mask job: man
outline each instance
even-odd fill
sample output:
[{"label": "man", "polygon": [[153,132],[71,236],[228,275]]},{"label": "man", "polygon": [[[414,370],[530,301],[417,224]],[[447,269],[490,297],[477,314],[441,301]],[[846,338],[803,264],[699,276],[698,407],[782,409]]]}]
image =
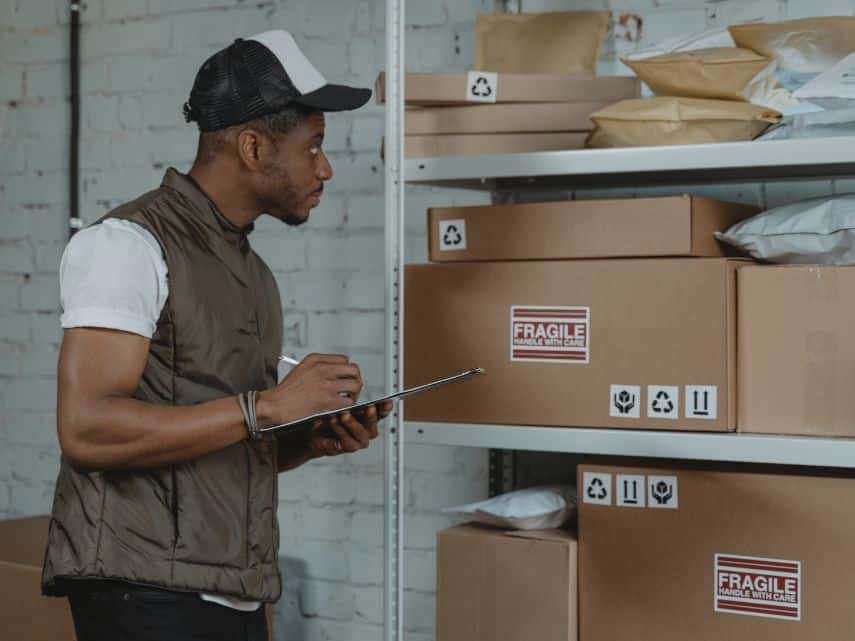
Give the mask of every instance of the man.
[{"label": "man", "polygon": [[282,590],[278,566],[277,474],[314,458],[358,451],[377,436],[377,423],[392,407],[371,408],[359,418],[347,413],[291,436],[260,435],[258,428],[348,406],[364,386],[358,366],[341,355],[311,354],[277,384],[277,369],[282,341],[281,305],[275,279],[247,242],[255,219],[264,212],[290,225],[302,225],[317,204],[333,170],[322,150],[325,111],[353,110],[367,102],[371,91],[327,84],[286,31],[271,31],[236,42],[209,58],[198,72],[184,115],[201,129],[197,156],[188,176],[169,168],[161,187],[115,209],[69,242],[60,268],[64,333],[59,362],[58,433],[63,457],[54,502],[43,580],[45,594],[69,596],[79,641],[262,640],[267,634],[261,602],[276,602]]}]

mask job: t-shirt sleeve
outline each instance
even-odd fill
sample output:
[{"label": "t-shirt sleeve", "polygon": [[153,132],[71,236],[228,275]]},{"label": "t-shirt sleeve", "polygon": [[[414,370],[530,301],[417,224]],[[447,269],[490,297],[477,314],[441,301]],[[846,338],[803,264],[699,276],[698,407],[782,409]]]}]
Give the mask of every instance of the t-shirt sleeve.
[{"label": "t-shirt sleeve", "polygon": [[136,223],[115,219],[109,219],[99,224],[81,231],[74,235],[64,251],[60,267],[60,290],[62,309],[61,324],[63,328],[86,327],[106,328],[130,332],[151,339],[168,295],[167,267],[159,244],[151,233]]}]

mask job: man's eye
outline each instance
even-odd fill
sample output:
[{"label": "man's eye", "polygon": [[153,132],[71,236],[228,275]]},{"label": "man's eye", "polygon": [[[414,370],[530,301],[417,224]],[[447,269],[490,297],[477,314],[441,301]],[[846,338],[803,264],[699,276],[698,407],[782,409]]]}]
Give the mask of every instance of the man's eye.
[{"label": "man's eye", "polygon": [[320,145],[316,145],[311,147],[310,148],[309,150],[312,155],[316,155],[318,154],[320,150]]}]

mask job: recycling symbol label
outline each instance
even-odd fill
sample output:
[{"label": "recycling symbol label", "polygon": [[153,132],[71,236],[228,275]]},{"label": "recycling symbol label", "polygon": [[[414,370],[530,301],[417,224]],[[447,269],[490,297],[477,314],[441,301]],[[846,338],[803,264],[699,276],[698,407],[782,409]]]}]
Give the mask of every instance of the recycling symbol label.
[{"label": "recycling symbol label", "polygon": [[439,251],[460,250],[465,250],[467,246],[466,239],[466,225],[464,219],[455,219],[451,220],[441,220],[438,225]]},{"label": "recycling symbol label", "polygon": [[458,246],[462,241],[462,237],[457,227],[453,225],[446,226],[446,230],[443,236],[443,244],[447,246]]},{"label": "recycling symbol label", "polygon": [[584,472],[583,479],[583,502],[598,505],[612,505],[612,475],[606,473]]},{"label": "recycling symbol label", "polygon": [[486,98],[491,96],[493,91],[487,79],[483,76],[479,76],[470,90],[474,96]]},{"label": "recycling symbol label", "polygon": [[647,389],[647,417],[652,418],[676,420],[680,417],[679,401],[680,395],[678,386],[664,386],[650,385]]},{"label": "recycling symbol label", "polygon": [[467,91],[466,100],[470,102],[477,102],[496,103],[498,88],[498,73],[478,71],[470,71],[467,76]]}]

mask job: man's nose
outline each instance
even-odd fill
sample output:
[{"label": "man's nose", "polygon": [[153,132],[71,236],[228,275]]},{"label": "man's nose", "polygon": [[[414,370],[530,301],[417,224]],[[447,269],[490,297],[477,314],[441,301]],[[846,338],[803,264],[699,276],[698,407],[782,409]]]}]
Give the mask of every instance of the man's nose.
[{"label": "man's nose", "polygon": [[333,175],[333,169],[326,155],[321,151],[317,172],[318,179],[322,181],[327,181],[331,179]]}]

